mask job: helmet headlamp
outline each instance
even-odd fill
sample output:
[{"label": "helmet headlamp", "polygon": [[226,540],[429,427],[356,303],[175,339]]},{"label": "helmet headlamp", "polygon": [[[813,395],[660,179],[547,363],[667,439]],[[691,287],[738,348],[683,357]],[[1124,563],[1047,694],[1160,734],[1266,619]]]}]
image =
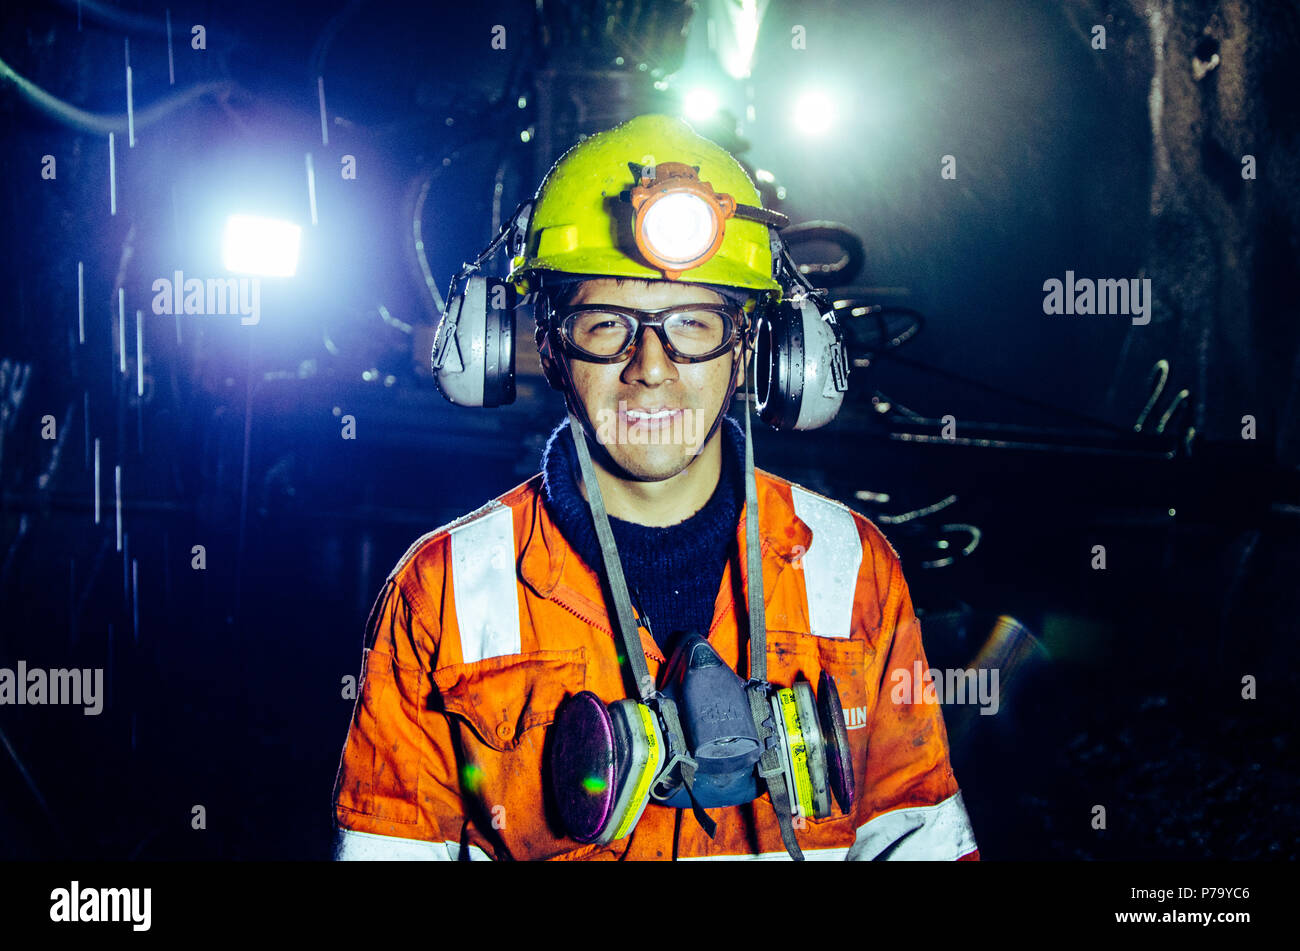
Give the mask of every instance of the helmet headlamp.
[{"label": "helmet headlamp", "polygon": [[716,254],[722,243],[725,231],[725,221],[736,213],[737,203],[731,195],[715,192],[710,184],[699,180],[697,168],[683,163],[666,162],[657,166],[633,169],[640,183],[631,189],[630,198],[633,208],[633,231],[637,249],[649,264],[662,270],[668,279],[676,279],[686,270],[700,266]]}]

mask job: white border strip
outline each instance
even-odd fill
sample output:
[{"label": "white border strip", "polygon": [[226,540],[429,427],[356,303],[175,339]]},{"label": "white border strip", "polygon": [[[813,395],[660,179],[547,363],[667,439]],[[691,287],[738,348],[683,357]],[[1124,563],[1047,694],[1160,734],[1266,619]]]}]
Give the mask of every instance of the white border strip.
[{"label": "white border strip", "polygon": [[[785,851],[778,852],[767,852],[759,854],[726,855],[679,857],[678,861],[792,861],[789,853]],[[801,850],[805,860],[839,861],[846,859],[850,849],[846,847],[810,850],[806,849]]]},{"label": "white border strip", "polygon": [[855,860],[909,860],[954,861],[975,850],[977,845],[960,790],[951,797],[933,806],[901,808],[878,816],[859,828],[855,844],[849,851],[849,858]]},{"label": "white border strip", "polygon": [[[337,827],[333,855],[334,861],[437,861],[458,860],[461,852],[460,844],[452,842],[436,842],[367,833]],[[471,845],[468,849],[470,861],[491,861],[490,856],[479,847]]]}]

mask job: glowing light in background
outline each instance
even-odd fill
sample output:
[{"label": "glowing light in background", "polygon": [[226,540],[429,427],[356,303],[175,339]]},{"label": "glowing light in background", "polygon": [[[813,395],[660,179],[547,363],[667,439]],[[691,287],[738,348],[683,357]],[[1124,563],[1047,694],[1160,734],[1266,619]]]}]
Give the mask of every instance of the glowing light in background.
[{"label": "glowing light in background", "polygon": [[607,787],[607,783],[602,779],[597,777],[585,777],[582,782],[585,791],[592,794],[597,794],[605,791]]},{"label": "glowing light in background", "polygon": [[298,225],[287,221],[240,214],[228,217],[222,241],[222,259],[226,269],[233,272],[278,277],[292,277],[297,271],[302,228]]},{"label": "glowing light in background", "polygon": [[797,99],[793,117],[795,123],[801,131],[811,135],[820,135],[829,130],[837,117],[835,105],[829,96],[819,90],[807,91]]},{"label": "glowing light in background", "polygon": [[704,88],[695,88],[687,92],[683,100],[683,110],[685,117],[692,120],[701,121],[711,118],[716,112],[719,106],[718,98],[712,91]]},{"label": "glowing light in background", "polygon": [[734,0],[724,6],[725,16],[712,21],[717,33],[721,34],[717,39],[720,60],[724,69],[733,79],[743,79],[750,76],[759,30],[768,6],[768,0]]}]

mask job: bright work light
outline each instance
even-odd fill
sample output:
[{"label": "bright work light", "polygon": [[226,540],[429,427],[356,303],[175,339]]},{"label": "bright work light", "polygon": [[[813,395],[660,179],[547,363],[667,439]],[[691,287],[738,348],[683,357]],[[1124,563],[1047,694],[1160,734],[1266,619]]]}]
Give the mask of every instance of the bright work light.
[{"label": "bright work light", "polygon": [[711,91],[705,88],[695,88],[686,93],[683,100],[683,110],[686,118],[697,121],[709,120],[717,112],[719,105],[717,96]]},{"label": "bright work light", "polygon": [[825,132],[830,128],[836,117],[834,105],[831,100],[825,93],[818,91],[810,91],[801,96],[796,105],[793,118],[800,129],[808,134],[819,135]]},{"label": "bright work light", "polygon": [[228,271],[277,277],[292,277],[297,269],[302,227],[291,222],[248,215],[239,214],[228,217],[223,237],[222,248],[223,263]]}]

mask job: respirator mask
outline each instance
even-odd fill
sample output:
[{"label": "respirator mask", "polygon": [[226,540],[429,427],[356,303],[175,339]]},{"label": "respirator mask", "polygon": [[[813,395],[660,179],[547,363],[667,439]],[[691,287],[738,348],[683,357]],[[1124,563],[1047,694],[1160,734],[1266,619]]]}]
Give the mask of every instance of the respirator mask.
[{"label": "respirator mask", "polygon": [[[588,690],[566,699],[551,728],[553,740],[550,781],[566,832],[578,842],[605,844],[630,834],[649,803],[692,810],[708,834],[714,834],[714,822],[701,810],[749,803],[768,789],[788,805],[791,817],[824,819],[832,814],[832,798],[846,814],[853,806],[854,783],[846,729],[835,680],[823,672],[816,696],[808,682],[796,682],[790,689],[747,683],[725,665],[701,634],[691,634],[675,650],[666,669],[667,682],[662,692],[642,702],[626,698],[607,705]],[[765,768],[760,764],[768,748],[775,750]]]}]

